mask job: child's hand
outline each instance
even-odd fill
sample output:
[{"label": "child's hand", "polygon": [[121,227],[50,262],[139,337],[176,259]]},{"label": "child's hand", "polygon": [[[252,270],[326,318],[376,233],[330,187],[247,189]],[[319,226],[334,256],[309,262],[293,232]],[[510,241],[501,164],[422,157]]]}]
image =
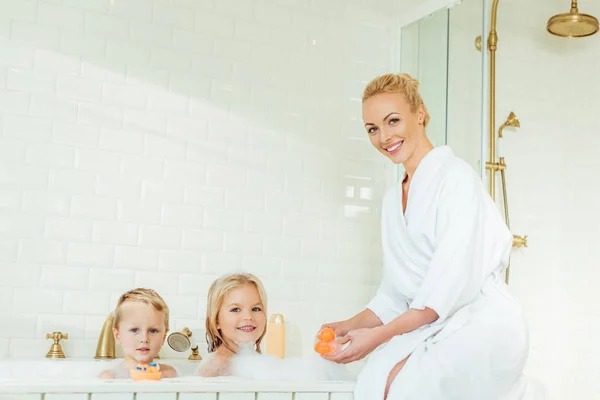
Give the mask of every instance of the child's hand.
[{"label": "child's hand", "polygon": [[114,372],[109,370],[105,370],[97,377],[100,379],[113,379],[115,378],[115,374]]}]

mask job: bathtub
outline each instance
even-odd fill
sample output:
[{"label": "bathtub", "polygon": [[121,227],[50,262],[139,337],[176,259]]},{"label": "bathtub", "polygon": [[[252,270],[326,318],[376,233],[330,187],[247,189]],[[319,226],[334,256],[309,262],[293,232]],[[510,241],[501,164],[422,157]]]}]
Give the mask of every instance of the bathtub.
[{"label": "bathtub", "polygon": [[183,376],[179,378],[167,379],[156,382],[135,382],[131,380],[102,380],[94,378],[101,371],[108,368],[117,361],[100,361],[85,359],[33,360],[0,359],[0,400],[352,400],[354,383],[350,381],[338,382],[325,381],[305,382],[261,381],[230,377],[206,378],[191,376],[197,367],[197,362],[179,359],[173,360],[160,360],[165,363],[176,366]]}]

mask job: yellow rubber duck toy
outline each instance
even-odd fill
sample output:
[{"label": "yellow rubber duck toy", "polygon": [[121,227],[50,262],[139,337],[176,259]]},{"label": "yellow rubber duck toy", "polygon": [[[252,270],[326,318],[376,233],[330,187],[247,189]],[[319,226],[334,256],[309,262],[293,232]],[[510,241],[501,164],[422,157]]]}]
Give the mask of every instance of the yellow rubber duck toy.
[{"label": "yellow rubber duck toy", "polygon": [[160,380],[162,373],[160,372],[160,368],[157,363],[140,363],[135,368],[130,371],[132,379],[135,380]]}]

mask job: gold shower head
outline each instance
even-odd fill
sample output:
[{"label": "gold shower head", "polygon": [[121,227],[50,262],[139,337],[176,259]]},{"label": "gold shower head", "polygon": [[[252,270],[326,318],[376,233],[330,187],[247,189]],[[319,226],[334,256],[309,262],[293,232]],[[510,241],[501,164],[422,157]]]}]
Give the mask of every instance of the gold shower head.
[{"label": "gold shower head", "polygon": [[515,112],[510,112],[510,113],[505,123],[504,122],[504,126],[508,126],[518,128],[520,127],[520,122],[514,113]]},{"label": "gold shower head", "polygon": [[572,0],[570,12],[556,15],[552,17],[548,20],[547,27],[548,32],[557,36],[570,38],[585,37],[595,34],[599,29],[599,21],[594,17],[587,14],[579,13],[577,5],[577,0]]},{"label": "gold shower head", "polygon": [[520,128],[520,122],[519,120],[514,113],[512,110],[507,118],[507,119],[500,127],[498,131],[498,137],[501,138],[503,137],[503,129],[507,127]]}]

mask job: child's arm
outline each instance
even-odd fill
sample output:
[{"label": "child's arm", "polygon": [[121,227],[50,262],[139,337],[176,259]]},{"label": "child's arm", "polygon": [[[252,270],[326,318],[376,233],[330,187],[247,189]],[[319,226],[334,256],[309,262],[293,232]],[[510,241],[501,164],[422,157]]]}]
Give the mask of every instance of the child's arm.
[{"label": "child's arm", "polygon": [[104,370],[106,371],[102,371],[98,376],[99,379],[114,379],[116,376],[114,371],[110,370]]}]

